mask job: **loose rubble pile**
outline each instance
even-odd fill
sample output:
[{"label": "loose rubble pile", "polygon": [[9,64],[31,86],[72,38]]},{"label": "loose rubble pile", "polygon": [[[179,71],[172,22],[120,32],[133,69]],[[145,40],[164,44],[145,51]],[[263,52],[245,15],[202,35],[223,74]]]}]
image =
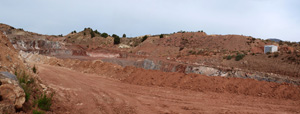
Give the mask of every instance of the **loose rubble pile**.
[{"label": "loose rubble pile", "polygon": [[0,72],[0,112],[1,114],[8,113],[15,113],[16,111],[16,109],[21,109],[23,105],[25,102],[25,95],[24,91],[20,85],[18,81],[16,76],[8,72]]}]

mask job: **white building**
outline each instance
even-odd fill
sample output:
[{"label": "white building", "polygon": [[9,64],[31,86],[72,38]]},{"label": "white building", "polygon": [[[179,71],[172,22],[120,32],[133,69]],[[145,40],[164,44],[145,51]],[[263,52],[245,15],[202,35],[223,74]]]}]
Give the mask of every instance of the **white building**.
[{"label": "white building", "polygon": [[278,46],[272,45],[265,45],[264,48],[264,53],[266,53],[270,52],[271,53],[279,51],[278,50]]}]

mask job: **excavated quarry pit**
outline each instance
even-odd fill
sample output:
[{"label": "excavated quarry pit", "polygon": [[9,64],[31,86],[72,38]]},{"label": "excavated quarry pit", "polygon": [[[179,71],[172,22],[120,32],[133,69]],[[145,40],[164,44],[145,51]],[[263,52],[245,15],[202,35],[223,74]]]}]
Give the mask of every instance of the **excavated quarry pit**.
[{"label": "excavated quarry pit", "polygon": [[60,42],[54,41],[40,40],[32,41],[26,40],[28,41],[12,41],[14,47],[23,51],[31,53],[35,53],[49,56],[53,56],[58,58],[67,59],[93,60],[99,59],[103,61],[120,65],[124,67],[129,66],[133,66],[138,68],[142,68],[152,70],[159,70],[165,72],[177,72],[189,74],[190,73],[200,74],[208,76],[234,77],[241,78],[248,78],[255,79],[260,81],[264,81],[282,83],[290,83],[300,85],[300,79],[271,73],[267,73],[254,71],[247,71],[239,69],[229,68],[224,68],[216,66],[210,66],[182,63],[171,61],[152,58],[139,58],[129,57],[125,56],[120,53],[116,52],[110,53],[112,52],[97,50],[99,51],[87,51],[75,46],[66,45]]},{"label": "excavated quarry pit", "polygon": [[[112,52],[105,50],[97,50],[95,51],[87,50],[78,45],[73,45],[62,43],[63,38],[56,38],[61,41],[47,39],[47,36],[37,36],[33,39],[27,40],[20,37],[10,36],[10,40],[16,49],[22,50],[20,54],[28,64],[35,64],[38,70],[38,74],[44,84],[53,89],[56,93],[53,98],[53,105],[50,110],[54,113],[84,113],[88,112],[93,113],[300,113],[300,93],[299,80],[292,78],[275,74],[242,70],[233,68],[224,68],[216,66],[209,66],[190,63],[184,63],[156,58],[146,57],[144,53],[137,52],[140,56],[123,56],[122,52]],[[16,32],[20,35],[27,34],[23,32]]]}]

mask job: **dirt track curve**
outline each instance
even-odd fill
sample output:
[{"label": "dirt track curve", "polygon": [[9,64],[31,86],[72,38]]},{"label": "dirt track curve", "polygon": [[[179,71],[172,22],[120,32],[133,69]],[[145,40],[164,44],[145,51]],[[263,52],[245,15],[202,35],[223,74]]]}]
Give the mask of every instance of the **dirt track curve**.
[{"label": "dirt track curve", "polygon": [[280,114],[285,113],[300,113],[300,105],[299,101],[296,101],[284,99],[275,99],[225,93],[205,92],[200,92],[163,87],[152,87],[142,86],[124,83],[118,80],[101,76],[91,74],[87,74],[61,67],[39,64],[39,76],[44,83],[55,90],[54,101],[52,108],[53,113],[87,114],[103,114],[112,113],[131,114],[136,113],[140,114],[167,113],[173,114],[174,113],[184,114],[199,113],[276,113]]}]

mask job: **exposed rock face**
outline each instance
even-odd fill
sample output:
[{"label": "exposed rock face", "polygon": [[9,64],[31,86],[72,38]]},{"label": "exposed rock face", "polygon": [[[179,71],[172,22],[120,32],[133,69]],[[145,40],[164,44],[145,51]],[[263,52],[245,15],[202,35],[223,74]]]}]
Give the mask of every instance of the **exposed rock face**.
[{"label": "exposed rock face", "polygon": [[118,64],[124,67],[127,66],[134,66],[140,68],[148,69],[153,70],[160,70],[166,72],[174,72],[191,73],[200,74],[208,76],[214,76],[231,77],[244,78],[248,78],[255,79],[261,81],[275,82],[280,83],[290,83],[298,85],[300,85],[300,80],[289,78],[277,74],[249,71],[244,71],[240,69],[234,69],[216,68],[207,66],[199,65],[190,65],[174,63],[160,60],[155,60],[145,59],[136,61],[132,61],[117,59],[103,59],[104,62],[108,62]]},{"label": "exposed rock face", "polygon": [[27,40],[29,41],[23,40],[18,40],[16,41],[12,41],[13,44],[16,49],[20,49],[25,51],[26,50],[35,50],[50,49],[60,49],[64,46],[61,43],[52,41],[42,40]]},{"label": "exposed rock face", "polygon": [[214,68],[203,66],[195,66],[197,67],[188,66],[185,71],[185,73],[192,73],[201,74],[209,76],[228,76],[228,73],[226,73]]},{"label": "exposed rock face", "polygon": [[120,43],[119,48],[131,48],[131,46],[125,44],[121,44]]},{"label": "exposed rock face", "polygon": [[120,57],[120,54],[114,54],[104,53],[90,52],[86,52],[87,55],[91,57],[98,57],[111,58],[116,58]]},{"label": "exposed rock face", "polygon": [[25,94],[23,89],[21,88],[17,79],[16,76],[8,72],[0,72],[0,112],[1,114],[10,113],[15,113],[15,109],[20,109],[25,102]]}]

